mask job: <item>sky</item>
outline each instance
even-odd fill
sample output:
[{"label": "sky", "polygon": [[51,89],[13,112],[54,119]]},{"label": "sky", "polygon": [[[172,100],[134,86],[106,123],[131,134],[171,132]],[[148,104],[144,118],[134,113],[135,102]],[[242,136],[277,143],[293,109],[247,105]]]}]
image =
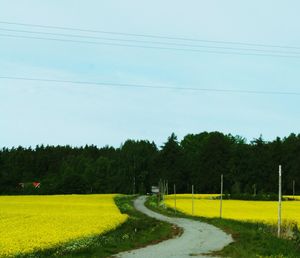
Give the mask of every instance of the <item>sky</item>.
[{"label": "sky", "polygon": [[[119,146],[128,139],[147,139],[161,146],[173,132],[181,139],[187,134],[208,131],[217,131],[243,136],[249,141],[262,135],[265,140],[273,140],[277,136],[284,137],[292,133],[299,133],[300,122],[299,95],[251,94],[185,90],[177,90],[173,88],[196,88],[256,91],[285,91],[300,92],[300,79],[299,74],[300,58],[248,55],[239,55],[104,45],[9,37],[3,35],[30,35],[25,33],[7,31],[3,29],[75,34],[85,36],[129,39],[126,36],[30,27],[1,23],[7,22],[78,28],[91,30],[176,37],[215,41],[224,41],[299,47],[291,50],[300,53],[299,13],[300,1],[254,0],[250,1],[228,0],[191,0],[187,1],[169,0],[160,1],[120,0],[99,1],[67,0],[28,0],[24,1],[10,0],[0,0],[0,77],[21,77],[45,79],[169,86],[173,89],[128,87],[15,80],[0,78],[0,147],[33,146],[40,144],[81,146],[86,144]],[[208,45],[212,43],[167,40],[172,43]],[[139,37],[128,37],[134,40],[163,41]],[[228,46],[247,48],[245,45],[224,45]]]}]

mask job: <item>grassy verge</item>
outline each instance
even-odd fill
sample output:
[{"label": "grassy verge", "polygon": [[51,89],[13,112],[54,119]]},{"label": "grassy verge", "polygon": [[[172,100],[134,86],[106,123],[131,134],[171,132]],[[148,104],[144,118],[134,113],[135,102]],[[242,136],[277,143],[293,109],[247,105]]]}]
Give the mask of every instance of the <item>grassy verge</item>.
[{"label": "grassy verge", "polygon": [[98,257],[96,258],[108,257],[120,252],[137,248],[162,241],[163,240],[174,237],[177,233],[177,229],[168,223],[159,221],[149,217],[137,211],[133,206],[133,201],[134,197],[130,196],[120,196],[115,198],[115,201],[121,212],[130,215],[127,221],[115,230],[99,236],[78,240],[63,246],[27,255],[23,255],[18,257],[37,257],[41,258],[48,257],[62,257],[66,258],[77,257],[75,258],[84,257]]},{"label": "grassy verge", "polygon": [[[294,241],[286,239],[280,239],[275,236],[271,227],[260,223],[254,223],[242,222],[226,219],[212,218],[194,217],[178,212],[177,212],[176,216],[197,220],[211,224],[231,234],[235,241],[221,250],[212,254],[225,257],[242,258],[240,257],[251,258],[266,257],[279,258],[284,257],[293,258],[300,257],[300,248]],[[150,197],[146,203],[146,206],[151,209],[169,216],[175,216],[173,209],[167,208],[166,209],[159,205],[158,205],[156,197]]]}]

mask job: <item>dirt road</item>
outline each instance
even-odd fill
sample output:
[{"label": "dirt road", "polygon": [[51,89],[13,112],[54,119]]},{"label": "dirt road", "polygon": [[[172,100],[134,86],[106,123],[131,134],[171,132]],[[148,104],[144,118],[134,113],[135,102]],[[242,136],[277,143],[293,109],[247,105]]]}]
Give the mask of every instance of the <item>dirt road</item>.
[{"label": "dirt road", "polygon": [[151,217],[174,224],[183,229],[183,234],[179,237],[161,242],[157,244],[126,252],[120,253],[114,257],[123,258],[185,258],[193,256],[198,257],[213,257],[211,256],[204,255],[212,251],[220,250],[225,246],[232,242],[232,237],[219,229],[206,223],[183,218],[178,218],[168,217],[152,211],[145,207],[144,203],[147,198],[143,196],[136,199],[134,203],[135,208],[140,211]]}]

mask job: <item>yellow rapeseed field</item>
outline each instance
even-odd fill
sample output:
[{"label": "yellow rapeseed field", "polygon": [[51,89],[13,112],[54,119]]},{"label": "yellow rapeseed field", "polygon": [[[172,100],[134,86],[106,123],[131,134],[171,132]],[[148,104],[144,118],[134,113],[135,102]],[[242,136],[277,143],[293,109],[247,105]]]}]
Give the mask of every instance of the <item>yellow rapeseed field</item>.
[{"label": "yellow rapeseed field", "polygon": [[[194,198],[197,199],[214,199],[220,196],[220,194],[194,194]],[[192,194],[176,194],[176,197],[180,199],[187,199],[192,197]],[[173,195],[169,195],[164,198],[168,199],[173,199]]]},{"label": "yellow rapeseed field", "polygon": [[[274,201],[255,201],[233,200],[223,200],[223,213],[222,211],[223,218],[225,218],[243,221],[250,221],[263,222],[269,224],[273,224],[277,223],[278,207],[278,202]],[[220,211],[220,200],[206,199],[201,199],[195,198],[194,203],[194,215],[212,218],[213,217],[219,217]],[[288,222],[295,222],[300,226],[300,201],[282,201],[282,220]],[[192,204],[191,195],[187,195],[180,198],[181,195],[177,196],[176,206],[178,210],[187,214],[192,214]],[[166,205],[174,209],[174,196],[170,195],[165,200]]]},{"label": "yellow rapeseed field", "polygon": [[292,200],[295,199],[293,200],[298,200],[299,201],[300,200],[300,196],[296,196],[295,194],[295,196],[291,195],[288,195],[283,197],[288,198]]},{"label": "yellow rapeseed field", "polygon": [[55,196],[0,196],[0,257],[10,256],[14,256],[19,253],[28,253],[46,248],[58,246],[77,239],[100,234],[113,229],[127,220],[127,215],[121,214],[114,202],[114,195],[57,195]]}]

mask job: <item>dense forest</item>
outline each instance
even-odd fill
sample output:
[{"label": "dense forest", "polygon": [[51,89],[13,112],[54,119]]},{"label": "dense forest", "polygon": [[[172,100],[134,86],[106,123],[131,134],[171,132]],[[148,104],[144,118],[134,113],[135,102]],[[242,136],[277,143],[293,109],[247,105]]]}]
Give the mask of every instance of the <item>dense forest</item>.
[{"label": "dense forest", "polygon": [[[224,191],[231,194],[248,193],[275,193],[278,188],[278,165],[281,164],[283,169],[283,193],[292,194],[293,182],[300,187],[300,135],[293,134],[282,139],[277,137],[274,141],[265,142],[261,137],[248,143],[240,136],[225,135],[219,132],[204,132],[199,134],[187,134],[180,143],[173,133],[162,146],[158,147],[155,143],[144,140],[128,140],[118,148],[106,146],[101,148],[94,146],[77,147],[65,146],[37,146],[33,148],[3,148],[0,152],[0,194],[59,194],[82,193],[144,193],[149,192],[152,185],[158,185],[158,180],[167,180],[171,193],[175,183],[178,192],[190,192],[192,183],[197,193],[218,193],[220,188],[220,175],[224,173]],[[40,182],[40,188],[35,188],[31,182]]]}]

